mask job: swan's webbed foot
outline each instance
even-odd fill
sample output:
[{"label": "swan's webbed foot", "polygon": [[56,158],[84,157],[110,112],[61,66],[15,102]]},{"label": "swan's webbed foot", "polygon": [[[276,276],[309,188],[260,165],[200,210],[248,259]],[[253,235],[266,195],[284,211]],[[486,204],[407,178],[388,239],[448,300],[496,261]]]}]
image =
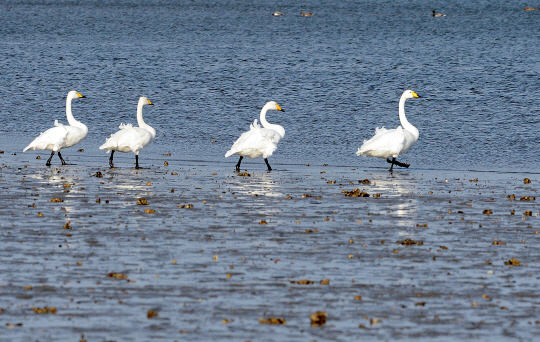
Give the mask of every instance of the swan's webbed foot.
[{"label": "swan's webbed foot", "polygon": [[272,169],[269,163],[267,158],[264,159],[266,164],[268,168],[268,171],[272,171]]},{"label": "swan's webbed foot", "polygon": [[113,162],[113,158],[114,150],[112,150],[111,153],[111,155],[109,159],[109,164],[111,169],[114,169],[115,168]]},{"label": "swan's webbed foot", "polygon": [[60,151],[58,151],[58,155],[62,163],[62,165],[67,165],[67,164],[62,157]]},{"label": "swan's webbed foot", "polygon": [[388,171],[392,172],[393,170],[393,166],[396,165],[402,167],[407,168],[411,165],[407,163],[398,162],[400,161],[395,160],[393,157],[391,161],[389,157],[387,160],[387,162],[392,164],[390,170]]},{"label": "swan's webbed foot", "polygon": [[239,160],[236,166],[236,171],[239,172],[240,172],[240,167],[243,157],[244,156],[240,156]]},{"label": "swan's webbed foot", "polygon": [[55,153],[53,150],[49,158],[46,163],[47,164],[45,165],[50,167],[51,165],[51,161]]}]

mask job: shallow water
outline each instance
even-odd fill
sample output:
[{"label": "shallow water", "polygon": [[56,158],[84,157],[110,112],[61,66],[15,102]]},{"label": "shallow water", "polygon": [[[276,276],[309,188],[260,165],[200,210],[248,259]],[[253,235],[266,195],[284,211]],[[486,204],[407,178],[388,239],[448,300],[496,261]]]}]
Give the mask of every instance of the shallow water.
[{"label": "shallow water", "polygon": [[[21,154],[4,156],[0,196],[2,224],[0,242],[4,247],[0,253],[2,338],[6,340],[75,340],[83,334],[86,340],[192,340],[360,340],[480,340],[507,339],[529,340],[538,335],[538,206],[535,201],[519,201],[520,197],[538,194],[539,175],[529,175],[533,182],[525,185],[521,174],[457,171],[404,170],[391,175],[385,170],[314,166],[291,167],[269,173],[250,169],[250,178],[231,173],[230,166],[185,161],[181,167],[173,155],[166,157],[170,165],[136,171],[128,168],[111,170],[93,167],[84,153],[79,153],[75,165],[47,169],[39,165],[24,166]],[[328,323],[322,327],[311,327],[309,316],[318,310],[328,313]],[[286,325],[260,325],[259,318],[284,318]],[[342,191],[361,188],[371,197],[346,197]],[[57,314],[35,314],[31,308],[56,307]],[[520,266],[504,265],[512,257],[522,262]],[[110,272],[125,275],[126,279],[109,278]],[[423,245],[401,245],[408,238]],[[143,197],[150,204],[138,206],[137,199]],[[146,318],[149,310],[159,313],[157,317]],[[296,283],[301,280],[313,281],[309,286]],[[358,183],[368,177],[372,184]],[[61,197],[62,203],[49,201]],[[180,207],[192,203],[194,208]],[[482,214],[488,208],[493,214]]]},{"label": "shallow water", "polygon": [[[276,2],[130,1],[7,1],[0,2],[0,90],[3,95],[0,143],[0,225],[0,340],[86,340],[90,341],[327,340],[533,340],[538,334],[538,204],[518,199],[538,194],[537,148],[538,29],[540,11],[526,12],[519,3],[441,1],[428,7],[405,1]],[[423,98],[407,100],[408,119],[420,129],[420,141],[401,159],[412,166],[389,174],[385,160],[356,157],[355,151],[377,126],[397,127],[398,98],[405,89],[414,89]],[[267,174],[263,160],[243,160],[251,177],[241,177],[232,172],[237,159],[222,157],[236,138],[257,117],[261,107],[269,100],[276,100],[287,112],[270,112],[267,120],[284,125],[287,134],[270,162],[275,171]],[[88,98],[73,101],[73,115],[91,128],[86,141],[62,154],[71,165],[43,167],[49,153],[41,151],[20,152],[34,137],[58,119],[65,123],[65,95],[74,88]],[[146,122],[158,129],[157,139],[140,153],[143,170],[133,170],[133,154],[115,154],[116,170],[108,170],[108,156],[97,148],[122,123],[135,123],[136,100],[144,94],[156,105],[144,109]],[[324,327],[311,327],[309,316],[320,309],[329,315]],[[360,188],[372,195],[367,198],[345,197],[342,191]],[[258,318],[284,317],[286,325],[263,325]],[[56,307],[57,314],[36,314],[31,308]],[[398,244],[407,238],[424,243],[420,246]],[[431,9],[446,13],[447,18],[431,18]],[[521,266],[504,265],[511,257],[520,260]],[[126,274],[126,280],[107,277],[108,273]],[[299,17],[299,11],[316,13],[312,18]],[[305,279],[315,282],[309,286],[291,282]],[[269,15],[277,9],[287,15],[278,18]],[[135,204],[143,196],[150,205]],[[159,314],[147,319],[149,309]],[[371,185],[357,183],[367,177]]]}]

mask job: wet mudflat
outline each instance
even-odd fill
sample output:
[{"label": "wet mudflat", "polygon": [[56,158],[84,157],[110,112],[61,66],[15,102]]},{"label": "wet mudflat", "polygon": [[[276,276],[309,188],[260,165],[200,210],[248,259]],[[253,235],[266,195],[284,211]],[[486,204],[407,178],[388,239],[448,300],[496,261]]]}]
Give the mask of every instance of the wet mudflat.
[{"label": "wet mudflat", "polygon": [[[70,153],[76,165],[46,167],[29,155],[2,154],[0,177],[0,273],[1,340],[171,341],[362,340],[531,340],[540,333],[538,292],[539,276],[539,234],[537,194],[540,180],[536,174],[400,169],[390,175],[386,169],[368,169],[328,165],[273,165],[275,172],[264,172],[264,163],[246,163],[247,177],[232,172],[236,161],[217,163],[186,161],[174,156],[159,156],[149,169],[134,170],[130,164],[118,169],[99,168],[83,154]],[[313,327],[309,316],[319,311],[326,313],[326,323]],[[357,188],[369,197],[345,196]]]}]

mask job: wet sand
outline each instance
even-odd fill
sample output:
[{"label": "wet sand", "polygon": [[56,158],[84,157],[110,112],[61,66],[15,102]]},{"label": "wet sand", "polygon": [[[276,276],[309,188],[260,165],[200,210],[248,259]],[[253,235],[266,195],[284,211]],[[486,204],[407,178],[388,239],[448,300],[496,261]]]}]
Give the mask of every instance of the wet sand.
[{"label": "wet sand", "polygon": [[[47,153],[24,154],[9,152],[0,155],[1,274],[0,289],[0,340],[85,341],[245,341],[456,340],[531,340],[540,334],[538,289],[539,279],[539,229],[537,200],[519,200],[524,196],[537,196],[540,178],[537,174],[398,169],[392,175],[385,169],[314,165],[272,165],[276,170],[266,173],[263,161],[243,164],[250,177],[232,173],[236,159],[217,163],[183,160],[178,156],[157,155],[141,164],[150,169],[132,170],[131,155],[116,158],[117,170],[106,169],[107,158],[70,151],[69,156],[76,165],[59,166],[56,156],[50,169],[44,166]],[[318,311],[327,312],[327,322],[321,326],[311,326],[310,315]],[[357,189],[366,191],[370,197],[350,197],[341,192]],[[281,318],[286,324],[261,324],[260,319]],[[521,264],[506,265],[513,258]],[[143,197],[148,204],[136,204]],[[367,178],[371,184],[359,183]]]}]

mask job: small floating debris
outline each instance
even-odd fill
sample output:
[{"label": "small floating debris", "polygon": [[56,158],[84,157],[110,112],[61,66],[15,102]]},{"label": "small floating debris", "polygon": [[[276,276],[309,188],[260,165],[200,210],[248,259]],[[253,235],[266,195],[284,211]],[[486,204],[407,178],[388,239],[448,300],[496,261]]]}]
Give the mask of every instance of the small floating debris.
[{"label": "small floating debris", "polygon": [[267,223],[267,221],[266,220],[262,220],[258,223],[262,225],[268,224]]},{"label": "small floating debris", "polygon": [[511,195],[509,195],[508,198],[510,200],[515,200],[516,196],[513,194]]},{"label": "small floating debris", "polygon": [[398,241],[396,242],[402,245],[416,245],[420,246],[424,244],[423,243],[422,241],[415,241],[411,239],[408,238],[405,240]]},{"label": "small floating debris", "polygon": [[188,209],[193,208],[193,204],[182,204],[184,205],[180,205],[179,208],[184,208]]},{"label": "small floating debris", "polygon": [[35,313],[40,314],[55,314],[57,313],[57,309],[54,307],[47,307],[41,308],[33,307],[32,309]]},{"label": "small floating debris", "polygon": [[345,196],[354,197],[369,197],[369,194],[367,193],[363,190],[362,191],[358,188],[357,188],[354,190],[350,191],[342,190],[342,193],[345,193]]},{"label": "small floating debris", "polygon": [[520,261],[514,258],[510,259],[509,261],[505,262],[505,265],[518,266],[520,266]]},{"label": "small floating debris", "polygon": [[493,214],[492,210],[488,209],[486,209],[483,211],[483,215],[484,214],[488,215]]},{"label": "small floating debris", "polygon": [[103,176],[103,174],[99,171],[97,171],[93,176],[98,178],[102,178]]},{"label": "small floating debris", "polygon": [[326,182],[329,184],[335,184],[336,183],[335,179],[334,181],[330,181],[330,180]]},{"label": "small floating debris", "polygon": [[166,161],[164,161],[164,166],[168,166],[170,164]]},{"label": "small floating debris", "polygon": [[494,240],[493,245],[506,245],[506,243],[501,241],[495,241]]},{"label": "small floating debris", "polygon": [[524,215],[527,216],[532,216],[532,211],[527,211],[523,212]]},{"label": "small floating debris", "polygon": [[41,159],[41,157],[39,156],[37,156],[36,159]]},{"label": "small floating debris", "polygon": [[328,279],[324,279],[320,281],[320,284],[323,285],[328,285],[330,284],[330,280]]},{"label": "small floating debris", "polygon": [[127,276],[125,275],[124,274],[111,272],[111,273],[106,274],[108,275],[106,276],[110,278],[121,279],[127,279]]},{"label": "small floating debris", "polygon": [[84,149],[80,149],[78,150],[76,151],[78,152],[84,152]]},{"label": "small floating debris", "polygon": [[311,326],[321,326],[325,324],[327,320],[327,313],[323,311],[319,311],[310,315],[311,322]]},{"label": "small floating debris", "polygon": [[294,281],[290,281],[291,284],[308,285],[314,284],[314,282],[306,279],[302,280]]},{"label": "small floating debris", "polygon": [[272,15],[275,16],[281,16],[285,15],[281,12],[277,11],[275,13],[274,11]]},{"label": "small floating debris", "polygon": [[522,196],[520,199],[520,201],[534,201],[535,199],[535,197],[533,196]]},{"label": "small floating debris", "polygon": [[54,198],[49,201],[51,202],[64,202],[64,200],[60,198]]},{"label": "small floating debris", "polygon": [[144,198],[139,198],[136,203],[138,205],[149,205],[149,202]]},{"label": "small floating debris", "polygon": [[242,173],[238,173],[237,176],[244,177],[251,177],[251,173],[250,175],[248,172],[244,172]]},{"label": "small floating debris", "polygon": [[372,182],[368,179],[363,179],[365,180],[359,180],[358,183],[370,185],[371,183]]},{"label": "small floating debris", "polygon": [[532,181],[528,178],[525,178],[524,180],[524,184],[530,184],[531,182]]},{"label": "small floating debris", "polygon": [[274,325],[282,324],[286,324],[286,320],[283,318],[279,318],[271,317],[269,318],[260,318],[259,321],[260,324],[276,324]]},{"label": "small floating debris", "polygon": [[160,315],[154,311],[150,310],[147,313],[147,318],[150,319],[156,317],[157,317]]},{"label": "small floating debris", "polygon": [[63,225],[63,229],[71,229],[73,228],[69,225],[70,223],[70,221],[68,221]]},{"label": "small floating debris", "polygon": [[144,212],[147,213],[156,213],[156,210],[147,208]]},{"label": "small floating debris", "polygon": [[308,17],[313,16],[313,13],[309,12],[306,13],[302,12],[300,14],[301,16]]},{"label": "small floating debris", "polygon": [[527,11],[531,11],[540,10],[540,8],[534,7],[524,7],[524,10]]}]

